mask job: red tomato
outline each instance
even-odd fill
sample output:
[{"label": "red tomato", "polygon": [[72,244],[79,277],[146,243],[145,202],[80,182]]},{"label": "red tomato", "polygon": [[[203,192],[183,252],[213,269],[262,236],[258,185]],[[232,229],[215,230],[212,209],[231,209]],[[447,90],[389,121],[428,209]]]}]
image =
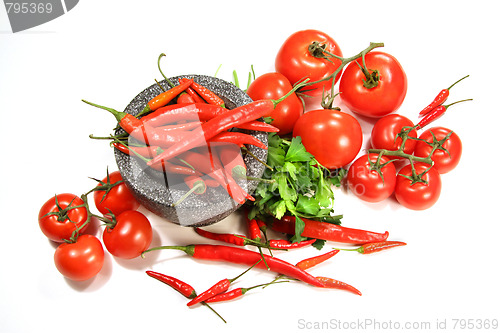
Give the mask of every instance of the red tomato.
[{"label": "red tomato", "polygon": [[80,235],[75,243],[64,243],[58,246],[54,255],[54,261],[59,272],[67,278],[72,280],[79,281],[87,280],[98,274],[102,268],[104,263],[104,251],[100,241],[94,235]]},{"label": "red tomato", "polygon": [[356,62],[363,66],[361,58],[350,63],[345,69],[340,82],[339,87],[340,97],[348,108],[352,111],[364,116],[378,118],[396,111],[402,104],[406,95],[407,89],[407,77],[402,67],[396,58],[386,53],[375,51],[371,51],[365,57],[366,68],[371,72],[377,70],[379,74],[378,84],[374,87],[368,89],[363,80],[367,80],[365,75]]},{"label": "red tomato", "polygon": [[[298,82],[308,78],[312,82],[323,79],[332,74],[340,66],[341,61],[335,58],[331,59],[318,58],[312,55],[309,51],[309,47],[314,41],[326,45],[326,51],[341,57],[343,56],[341,49],[334,39],[324,33],[317,30],[303,30],[295,33],[288,37],[278,52],[275,61],[275,67],[276,71],[284,75],[294,85]],[[311,96],[320,96],[323,92],[331,90],[332,80],[326,80],[313,85],[308,86],[303,90],[308,90],[306,93]],[[341,73],[336,76],[335,82],[337,82]]]},{"label": "red tomato", "polygon": [[[412,172],[411,165],[407,165],[399,171],[396,182],[395,195],[398,202],[409,209],[418,210],[428,209],[436,203],[440,195],[442,185],[440,175],[437,170],[433,167],[420,178],[428,183],[417,182],[412,185],[412,181],[404,176],[412,177]],[[424,163],[415,163],[414,166],[417,174],[421,174],[430,167],[429,165]]]},{"label": "red tomato", "polygon": [[[396,136],[402,131],[404,127],[414,127],[413,122],[404,116],[396,114],[392,114],[380,118],[375,124],[371,133],[371,144],[373,148],[378,149],[396,150],[400,149],[402,142],[402,138]],[[408,154],[412,154],[417,141],[409,138],[405,143],[404,152]],[[412,130],[409,134],[410,137],[416,138],[417,134],[416,130]]]},{"label": "red tomato", "polygon": [[379,202],[391,196],[394,191],[396,183],[396,169],[393,163],[384,164],[390,160],[386,157],[382,157],[379,165],[385,165],[380,170],[381,176],[377,170],[373,169],[369,161],[369,160],[374,164],[378,158],[378,154],[367,154],[358,158],[350,167],[347,176],[348,185],[352,193],[353,193],[362,200],[370,202]]},{"label": "red tomato", "polygon": [[112,189],[107,192],[103,190],[94,191],[94,201],[97,209],[103,214],[109,214],[109,210],[116,216],[127,210],[136,210],[140,205],[139,203],[132,194],[123,180],[121,175],[118,171],[114,171],[101,181],[100,185],[107,184],[114,184],[120,181],[120,183],[112,187]]},{"label": "red tomato", "polygon": [[[279,73],[268,73],[258,77],[251,83],[246,92],[253,100],[268,99],[276,100],[287,94],[293,87],[285,76]],[[294,92],[284,100],[280,102],[272,112],[265,116],[273,118],[272,125],[280,129],[279,134],[282,135],[292,132],[294,125],[297,120],[303,113],[303,106],[302,102]]]},{"label": "red tomato", "polygon": [[293,137],[300,136],[307,151],[314,155],[318,162],[329,169],[335,169],[340,168],[350,163],[357,155],[362,145],[363,136],[361,127],[358,121],[352,116],[346,113],[335,110],[323,109],[306,112],[296,123],[293,132]]},{"label": "red tomato", "polygon": [[415,148],[414,153],[415,156],[424,157],[428,157],[431,153],[433,149],[432,145],[434,142],[433,133],[436,140],[436,144],[447,136],[450,132],[452,133],[441,146],[443,148],[438,148],[433,152],[431,157],[434,162],[434,166],[441,175],[454,169],[458,164],[460,160],[462,152],[462,143],[458,135],[447,128],[441,127],[436,127],[425,130],[419,138],[427,142],[418,141]]},{"label": "red tomato", "polygon": [[114,256],[126,259],[138,257],[142,252],[148,248],[151,243],[153,235],[152,228],[150,223],[146,216],[139,212],[134,210],[130,210],[122,213],[116,218],[116,225],[113,227],[106,227],[103,233],[102,237],[107,250]]},{"label": "red tomato", "polygon": [[[71,208],[77,206],[85,204],[79,196],[69,193],[63,193],[55,196],[48,200],[40,209],[38,217],[39,225],[43,234],[51,240],[57,242],[62,242],[65,240],[69,240],[75,230],[83,225],[87,220],[87,211],[85,207]],[[83,233],[89,224],[85,224],[78,232]]]}]

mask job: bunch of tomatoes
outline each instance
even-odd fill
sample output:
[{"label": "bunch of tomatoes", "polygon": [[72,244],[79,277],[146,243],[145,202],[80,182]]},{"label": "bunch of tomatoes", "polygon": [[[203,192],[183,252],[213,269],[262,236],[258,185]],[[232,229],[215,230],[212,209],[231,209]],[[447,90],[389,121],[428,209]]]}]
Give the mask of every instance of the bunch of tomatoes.
[{"label": "bunch of tomatoes", "polygon": [[[399,61],[391,54],[373,50],[384,45],[380,43],[371,43],[369,47],[352,57],[346,58],[335,40],[323,32],[316,30],[303,30],[290,35],[282,45],[275,59],[276,72],[263,74],[255,79],[248,87],[247,94],[253,99],[276,99],[282,96],[295,85],[307,79],[306,86],[280,103],[268,116],[272,119],[272,124],[280,129],[279,136],[300,136],[305,147],[322,165],[331,170],[348,168],[347,181],[351,192],[365,201],[376,202],[386,199],[394,194],[399,203],[408,208],[419,210],[430,208],[437,200],[441,190],[440,174],[450,171],[457,165],[461,155],[461,143],[459,137],[452,131],[442,127],[430,128],[417,137],[417,131],[425,126],[415,125],[407,118],[395,113],[403,103],[407,90],[407,77]],[[354,115],[378,119],[371,134],[372,150],[355,160],[361,149],[363,141],[362,129],[357,118],[333,106],[333,100],[337,95]],[[321,109],[305,110],[304,98],[321,96]],[[334,87],[338,81],[338,92],[334,94]]]},{"label": "bunch of tomatoes", "polygon": [[[110,254],[118,258],[131,259],[140,256],[142,252],[148,248],[153,238],[153,230],[147,217],[137,210],[140,205],[123,181],[120,173],[116,171],[106,175],[92,190],[80,196],[69,193],[57,194],[44,203],[39,212],[38,220],[41,231],[50,240],[59,244],[55,251],[54,258],[55,266],[62,275],[71,280],[78,281],[87,280],[97,275],[101,270],[104,264],[105,253],[102,243]],[[86,233],[93,218],[102,222],[105,228],[102,233],[102,242],[94,235]],[[92,214],[89,209],[88,198],[89,194],[93,195],[95,206],[102,215]]]}]

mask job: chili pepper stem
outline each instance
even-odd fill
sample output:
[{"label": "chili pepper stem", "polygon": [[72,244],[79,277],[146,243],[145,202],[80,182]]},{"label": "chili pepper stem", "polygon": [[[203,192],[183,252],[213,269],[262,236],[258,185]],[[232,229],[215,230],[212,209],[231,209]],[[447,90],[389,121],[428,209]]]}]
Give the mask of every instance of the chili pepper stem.
[{"label": "chili pepper stem", "polygon": [[199,182],[197,182],[192,188],[179,198],[176,202],[172,204],[172,207],[174,207],[178,205],[182,202],[194,192],[201,191],[204,189],[205,189],[205,185],[203,183]]},{"label": "chili pepper stem", "polygon": [[455,85],[466,78],[470,76],[468,75],[465,76],[458,80],[450,86],[446,89],[449,90]]},{"label": "chili pepper stem", "polygon": [[118,111],[114,109],[100,105],[82,99],[83,102],[92,106],[106,110],[114,115],[117,121],[119,122],[126,114],[125,112]]},{"label": "chili pepper stem", "polygon": [[247,148],[243,146],[242,149],[243,150],[248,154],[251,156],[260,163],[264,165],[264,166],[272,171],[274,169],[265,162],[260,159]]}]

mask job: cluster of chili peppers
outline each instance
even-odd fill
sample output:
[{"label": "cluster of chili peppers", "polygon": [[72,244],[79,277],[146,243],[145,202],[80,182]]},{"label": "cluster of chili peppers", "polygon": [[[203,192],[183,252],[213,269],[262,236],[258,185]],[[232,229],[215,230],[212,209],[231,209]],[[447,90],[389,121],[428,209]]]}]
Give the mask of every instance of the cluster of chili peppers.
[{"label": "cluster of chili peppers", "polygon": [[[246,145],[251,145],[267,150],[267,146],[254,136],[234,129],[267,132],[278,132],[277,128],[259,119],[274,109],[277,104],[301,87],[300,84],[287,94],[278,100],[260,100],[232,109],[226,109],[223,99],[207,88],[189,78],[180,78],[177,86],[164,76],[171,87],[150,100],[137,116],[83,100],[87,104],[109,111],[115,117],[122,132],[104,139],[112,139],[113,147],[124,153],[138,158],[152,169],[172,175],[178,175],[189,189],[187,195],[193,193],[203,195],[208,187],[223,187],[238,205],[253,199],[238,182],[238,178],[249,179],[246,175],[246,166],[241,155],[242,149],[251,155]],[[179,204],[187,197],[184,196],[173,205]]]},{"label": "cluster of chili peppers", "polygon": [[[258,288],[264,288],[275,283],[296,280],[315,287],[343,290],[358,295],[362,295],[358,289],[344,282],[328,277],[311,275],[308,270],[326,261],[339,253],[340,249],[334,249],[316,256],[304,259],[295,264],[290,263],[276,257],[271,250],[284,251],[302,248],[310,246],[318,239],[360,246],[353,249],[341,249],[346,251],[356,251],[362,254],[369,254],[407,244],[399,241],[387,241],[388,233],[379,233],[371,231],[343,227],[335,224],[304,219],[305,226],[303,236],[308,237],[305,241],[292,243],[285,239],[268,239],[267,233],[269,229],[289,235],[293,234],[295,221],[293,217],[287,216],[280,220],[266,222],[256,219],[249,219],[245,213],[246,234],[217,233],[198,228],[194,228],[197,234],[204,238],[219,242],[224,244],[206,244],[202,243],[184,246],[159,246],[144,251],[143,256],[148,252],[166,249],[179,250],[196,259],[244,265],[248,268],[243,273],[232,279],[222,279],[200,294],[196,294],[193,287],[171,276],[152,271],[147,271],[148,275],[169,285],[186,297],[192,299],[186,304],[191,307],[199,303],[204,304],[227,301],[242,297],[250,290]],[[276,277],[272,281],[247,288],[240,287],[231,289],[233,282],[254,267],[277,273]],[[247,246],[257,246],[258,251],[243,248]],[[263,254],[262,248],[268,249],[270,254]]]}]

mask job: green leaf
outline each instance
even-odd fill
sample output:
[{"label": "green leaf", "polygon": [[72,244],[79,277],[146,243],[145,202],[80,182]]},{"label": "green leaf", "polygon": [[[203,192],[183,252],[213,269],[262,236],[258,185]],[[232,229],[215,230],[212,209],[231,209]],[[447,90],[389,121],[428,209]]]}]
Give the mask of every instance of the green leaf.
[{"label": "green leaf", "polygon": [[311,245],[314,247],[319,250],[321,250],[324,246],[326,243],[326,241],[324,240],[318,239]]},{"label": "green leaf", "polygon": [[308,238],[304,237],[301,236],[305,226],[305,224],[301,218],[295,215],[295,233],[293,237],[291,239],[292,242],[299,242],[307,239]]},{"label": "green leaf", "polygon": [[293,180],[297,180],[297,175],[296,177],[297,170],[296,166],[293,163],[289,162],[285,162],[282,169],[283,172],[288,172],[288,173]]},{"label": "green leaf", "polygon": [[278,219],[280,219],[285,215],[287,207],[286,206],[285,200],[280,200],[276,202],[270,207],[272,212],[272,215]]},{"label": "green leaf", "polygon": [[277,176],[276,181],[277,179],[278,189],[279,193],[284,200],[288,200],[295,201],[297,200],[297,194],[295,190],[288,186],[288,181],[286,176],[283,172]]},{"label": "green leaf", "polygon": [[285,159],[285,152],[282,148],[269,146],[268,149],[268,157],[267,164],[273,168],[284,165]]},{"label": "green leaf", "polygon": [[314,156],[308,152],[307,153],[306,149],[302,143],[301,138],[302,137],[293,137],[289,148],[287,152],[285,157],[285,161],[293,162],[309,162],[312,158],[313,160]]},{"label": "green leaf", "polygon": [[296,206],[296,210],[299,212],[313,216],[319,213],[320,207],[319,201],[314,197],[308,197],[303,195],[299,195],[298,198]]}]

